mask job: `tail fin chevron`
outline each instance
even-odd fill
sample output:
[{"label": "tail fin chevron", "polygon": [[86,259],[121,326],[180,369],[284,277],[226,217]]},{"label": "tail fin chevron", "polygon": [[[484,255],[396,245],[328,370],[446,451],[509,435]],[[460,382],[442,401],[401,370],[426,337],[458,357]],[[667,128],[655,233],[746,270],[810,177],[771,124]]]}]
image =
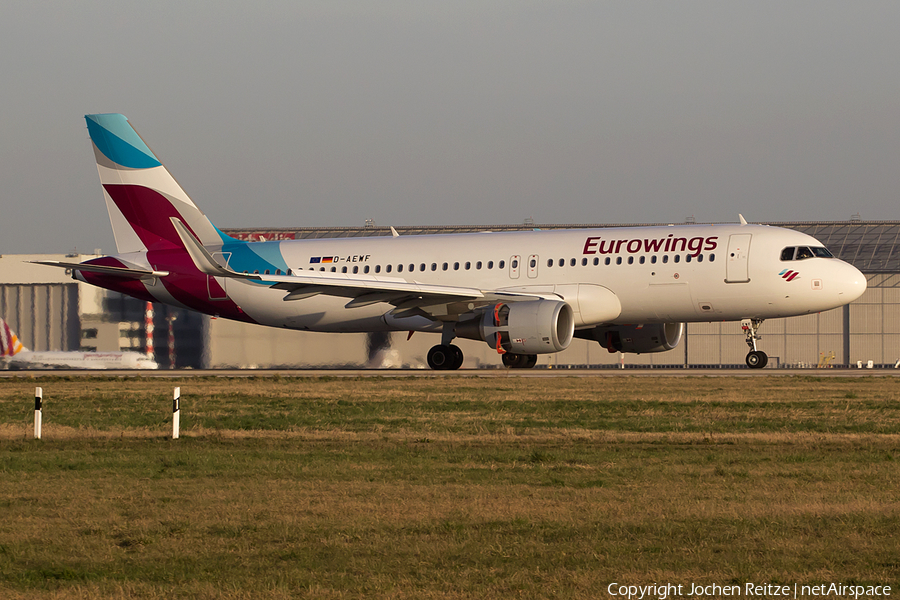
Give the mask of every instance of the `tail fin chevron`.
[{"label": "tail fin chevron", "polygon": [[19,340],[16,335],[9,327],[5,320],[0,319],[0,357],[11,357],[19,353],[27,350]]},{"label": "tail fin chevron", "polygon": [[180,219],[204,245],[220,245],[228,237],[218,231],[184,191],[123,115],[119,114],[94,114],[85,116],[96,159],[98,170],[119,254],[183,246],[171,222],[172,217]]}]

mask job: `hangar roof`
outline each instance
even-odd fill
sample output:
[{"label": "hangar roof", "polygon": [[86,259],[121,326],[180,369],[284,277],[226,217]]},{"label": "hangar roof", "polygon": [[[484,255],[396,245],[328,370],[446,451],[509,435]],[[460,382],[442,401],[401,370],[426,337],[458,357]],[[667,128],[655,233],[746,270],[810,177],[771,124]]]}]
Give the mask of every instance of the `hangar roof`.
[{"label": "hangar roof", "polygon": [[[900,273],[900,221],[850,221],[769,222],[764,224],[796,230],[817,238],[837,256],[867,273]],[[262,240],[338,238],[380,236],[392,236],[391,228],[368,224],[362,227],[305,227],[291,228],[225,229],[224,232],[240,239]],[[440,234],[488,231],[516,231],[534,229],[569,229],[615,227],[665,225],[669,223],[643,224],[538,224],[527,222],[522,224],[471,226],[412,226],[395,228],[402,235]]]}]

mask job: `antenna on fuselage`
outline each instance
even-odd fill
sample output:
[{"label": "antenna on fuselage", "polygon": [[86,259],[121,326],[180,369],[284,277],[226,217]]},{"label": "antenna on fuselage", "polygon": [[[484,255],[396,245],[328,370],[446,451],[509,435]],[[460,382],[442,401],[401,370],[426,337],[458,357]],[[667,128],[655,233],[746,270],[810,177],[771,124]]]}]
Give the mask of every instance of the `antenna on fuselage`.
[{"label": "antenna on fuselage", "polygon": [[741,225],[746,225],[748,224],[742,214],[739,214],[739,220]]}]

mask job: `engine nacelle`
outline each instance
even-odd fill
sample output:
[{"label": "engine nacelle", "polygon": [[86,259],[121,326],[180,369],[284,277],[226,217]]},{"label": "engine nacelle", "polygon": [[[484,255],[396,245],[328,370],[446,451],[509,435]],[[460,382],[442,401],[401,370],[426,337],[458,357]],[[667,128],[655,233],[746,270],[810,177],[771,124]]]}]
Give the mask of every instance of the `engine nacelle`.
[{"label": "engine nacelle", "polygon": [[596,340],[611,353],[617,352],[632,353],[644,353],[663,352],[673,349],[680,343],[684,330],[684,323],[662,323],[660,324],[634,325],[602,326],[579,332],[579,337]]},{"label": "engine nacelle", "polygon": [[484,341],[501,353],[507,352],[517,354],[539,354],[559,352],[567,348],[574,337],[574,311],[566,302],[551,300],[534,300],[521,302],[501,303],[492,306],[474,318],[457,323],[455,332],[458,337]]}]

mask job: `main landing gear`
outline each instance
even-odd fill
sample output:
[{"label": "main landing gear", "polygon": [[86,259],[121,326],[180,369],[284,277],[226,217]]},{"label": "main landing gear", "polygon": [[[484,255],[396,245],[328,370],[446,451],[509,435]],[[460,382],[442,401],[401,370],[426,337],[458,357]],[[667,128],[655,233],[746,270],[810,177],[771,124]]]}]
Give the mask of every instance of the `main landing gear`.
[{"label": "main landing gear", "polygon": [[[460,348],[450,342],[455,338],[455,329],[449,324],[445,324],[442,333],[442,343],[431,348],[427,355],[427,361],[430,368],[436,370],[456,370],[461,367],[464,359],[463,353]],[[536,364],[538,359],[537,355],[518,354],[507,352],[502,355],[502,363],[508,368],[533,368]]]},{"label": "main landing gear", "polygon": [[748,367],[752,369],[760,369],[765,367],[768,361],[768,357],[766,353],[757,349],[757,340],[761,337],[756,333],[763,321],[762,319],[743,319],[741,325],[746,337],[746,342],[751,350],[747,355],[745,361]]},{"label": "main landing gear", "polygon": [[506,353],[502,355],[502,361],[504,365],[509,368],[520,368],[524,369],[529,368],[533,368],[536,364],[538,359],[537,355],[530,355],[510,353]]},{"label": "main landing gear", "polygon": [[429,367],[435,370],[458,370],[463,364],[464,356],[460,348],[452,344],[441,344],[435,346],[430,349],[427,355],[427,360]]}]

